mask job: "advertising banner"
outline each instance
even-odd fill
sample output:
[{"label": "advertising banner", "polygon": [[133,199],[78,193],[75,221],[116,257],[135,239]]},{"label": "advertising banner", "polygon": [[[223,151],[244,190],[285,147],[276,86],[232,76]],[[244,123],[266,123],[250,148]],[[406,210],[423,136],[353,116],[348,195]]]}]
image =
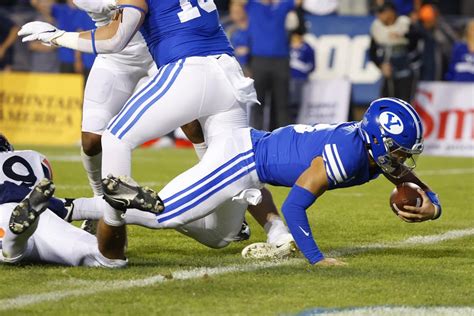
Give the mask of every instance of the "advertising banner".
[{"label": "advertising banner", "polygon": [[414,103],[415,108],[422,118],[424,127],[425,148],[423,153],[428,155],[457,156],[474,157],[474,83],[425,82],[421,82],[418,86],[417,92]]},{"label": "advertising banner", "polygon": [[71,145],[80,143],[82,101],[83,93],[83,78],[79,75],[24,73],[23,73],[5,73],[0,75],[0,132],[4,133],[14,145]]},{"label": "advertising banner", "polygon": [[312,76],[313,78],[318,79],[346,78],[352,83],[351,99],[354,103],[367,106],[370,102],[379,97],[381,86],[381,74],[377,66],[368,59],[368,50],[370,46],[370,37],[369,33],[374,17],[334,16],[324,16],[306,15],[309,27],[305,40],[316,50],[316,69]]},{"label": "advertising banner", "polygon": [[348,120],[350,100],[351,83],[346,79],[327,79],[325,80],[310,80],[305,86],[303,92],[303,98],[297,121],[300,124],[332,123],[343,122]]}]

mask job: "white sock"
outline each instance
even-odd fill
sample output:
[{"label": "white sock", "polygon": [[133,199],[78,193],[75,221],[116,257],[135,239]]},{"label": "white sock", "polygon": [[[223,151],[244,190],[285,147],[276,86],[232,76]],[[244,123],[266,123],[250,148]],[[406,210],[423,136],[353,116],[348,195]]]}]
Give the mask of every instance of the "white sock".
[{"label": "white sock", "polygon": [[92,189],[94,196],[99,196],[103,195],[101,183],[101,172],[102,152],[94,156],[89,156],[85,154],[81,147],[81,156],[84,168],[86,170],[90,185]]},{"label": "white sock", "polygon": [[71,220],[83,220],[87,219],[94,220],[99,220],[103,215],[104,208],[107,206],[107,202],[101,197],[96,196],[92,198],[78,198],[73,201],[74,207],[72,215]]},{"label": "white sock", "polygon": [[196,155],[197,155],[199,160],[201,160],[205,153],[206,153],[207,149],[208,148],[206,143],[204,142],[197,144],[193,144],[195,151]]},{"label": "white sock", "polygon": [[267,243],[274,244],[280,244],[290,239],[291,235],[287,227],[280,217],[275,216],[268,221],[264,226],[264,229],[267,234]]},{"label": "white sock", "polygon": [[131,158],[133,147],[124,141],[119,139],[108,131],[106,130],[102,136],[102,146],[103,150],[102,161],[102,177],[104,178],[111,174],[117,177],[120,176],[131,176]]},{"label": "white sock", "polygon": [[104,208],[103,219],[105,224],[116,227],[122,226],[126,224],[125,219],[125,215],[124,211],[116,210],[109,205],[107,203]]}]

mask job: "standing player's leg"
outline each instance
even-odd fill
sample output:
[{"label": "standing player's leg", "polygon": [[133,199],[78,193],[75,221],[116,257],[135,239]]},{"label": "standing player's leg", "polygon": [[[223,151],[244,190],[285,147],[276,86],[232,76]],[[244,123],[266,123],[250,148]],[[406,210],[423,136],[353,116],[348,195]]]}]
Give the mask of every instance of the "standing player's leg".
[{"label": "standing player's leg", "polygon": [[[103,177],[112,174],[116,176],[131,174],[131,152],[137,146],[146,141],[166,134],[178,127],[193,121],[197,118],[228,110],[239,103],[236,99],[236,88],[231,84],[232,80],[220,64],[227,61],[226,56],[219,59],[211,57],[193,57],[163,66],[157,75],[148,82],[145,87],[133,95],[119,114],[112,120],[102,138],[103,154]],[[104,221],[99,224],[99,248],[103,251],[109,249],[107,254],[103,253],[110,258],[124,258],[123,248],[125,238],[120,237],[125,234],[123,212],[110,207],[104,210]]]},{"label": "standing player's leg", "polygon": [[88,176],[89,182],[95,196],[102,196],[101,179],[101,155],[102,151],[101,142],[101,136],[107,125],[114,116],[118,114],[121,109],[132,94],[139,80],[148,74],[143,68],[119,63],[100,55],[95,62],[88,78],[84,94],[83,116],[82,123],[82,147],[81,156],[83,164]]}]

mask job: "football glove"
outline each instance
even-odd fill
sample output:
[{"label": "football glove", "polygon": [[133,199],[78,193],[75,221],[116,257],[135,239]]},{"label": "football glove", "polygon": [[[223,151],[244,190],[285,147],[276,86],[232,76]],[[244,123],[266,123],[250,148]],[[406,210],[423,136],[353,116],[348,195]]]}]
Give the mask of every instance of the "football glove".
[{"label": "football glove", "polygon": [[52,25],[46,22],[34,21],[35,22],[30,22],[22,26],[22,27],[18,33],[19,36],[23,36],[22,42],[27,42],[36,40],[41,41],[45,45],[49,46],[54,45],[51,41],[63,35],[66,32],[58,29]]}]

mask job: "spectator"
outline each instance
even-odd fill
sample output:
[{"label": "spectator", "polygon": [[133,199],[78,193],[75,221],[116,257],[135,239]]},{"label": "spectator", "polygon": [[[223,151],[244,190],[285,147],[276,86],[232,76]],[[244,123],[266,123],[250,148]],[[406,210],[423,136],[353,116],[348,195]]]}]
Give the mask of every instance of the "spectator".
[{"label": "spectator", "polygon": [[[82,53],[78,51],[74,51],[74,72],[76,73],[83,74],[84,78],[84,82],[86,82],[91,69],[95,60],[96,55],[92,54]],[[95,24],[87,13],[81,10],[77,10],[75,16],[74,27],[75,31],[81,31],[93,29],[96,27]]]},{"label": "spectator", "polygon": [[376,0],[376,4],[377,6],[381,6],[386,3],[390,3],[389,2],[393,3],[396,9],[397,13],[397,15],[404,15],[409,16],[419,11],[423,1],[421,0]]},{"label": "spectator", "polygon": [[448,25],[440,19],[439,12],[431,5],[423,5],[419,13],[420,22],[417,26],[418,38],[419,36],[421,47],[421,57],[422,63],[420,76],[420,80],[425,81],[439,81],[443,79],[443,77],[447,70],[453,44],[456,39],[456,35]]},{"label": "spectator", "polygon": [[250,76],[249,62],[250,58],[250,41],[248,29],[248,20],[243,3],[239,1],[232,1],[229,8],[230,12],[230,17],[233,23],[232,27],[230,28],[229,33],[230,40],[235,50],[235,56],[239,62],[243,69],[245,75]]},{"label": "spectator", "polygon": [[[255,86],[259,100],[262,102],[262,106],[256,106],[251,107],[249,112],[250,125],[255,128],[260,129],[267,128],[271,130],[281,126],[287,125],[288,121],[289,83],[290,74],[289,61],[289,42],[288,35],[285,29],[285,22],[287,14],[294,9],[296,4],[295,0],[248,0],[246,6],[249,22],[250,49],[252,58],[251,63],[251,70],[255,82]],[[270,96],[270,120],[268,126],[264,126],[264,108],[269,100],[268,96]]]},{"label": "spectator", "polygon": [[467,24],[465,32],[465,42],[461,42],[457,43],[454,47],[448,72],[446,74],[446,80],[453,81],[465,81],[474,82],[474,19],[471,19]]},{"label": "spectator", "polygon": [[378,8],[377,18],[371,26],[371,43],[369,53],[370,58],[381,70],[383,77],[382,96],[387,97],[396,97],[409,102],[414,92],[415,78],[412,66],[416,50],[416,39],[412,35],[413,31],[410,24],[410,19],[405,16],[397,16],[396,9],[392,3],[388,2]]},{"label": "spectator", "polygon": [[[55,3],[51,6],[50,13],[55,20],[54,25],[60,29],[69,32],[73,32],[77,31],[76,26],[76,16],[80,11],[75,6],[72,0],[67,0],[66,3]],[[58,50],[58,56],[60,64],[60,73],[75,73],[75,53],[71,49],[60,47]],[[37,0],[31,0],[34,1],[39,1]]]},{"label": "spectator", "polygon": [[315,68],[315,53],[313,48],[305,42],[303,36],[305,32],[304,28],[300,27],[292,32],[290,44],[290,66],[291,70],[290,91],[290,115],[293,123],[296,122],[297,115],[302,102],[302,95],[304,86],[308,80],[310,74]]},{"label": "spectator", "polygon": [[[47,72],[52,73],[59,72],[59,61],[58,63],[56,48],[52,46],[46,46],[42,44],[38,40],[33,42],[28,43],[28,48],[31,52],[31,61],[30,70],[34,72]],[[37,10],[36,17],[35,15],[34,20],[47,22],[53,24],[54,24],[54,20],[50,14],[50,9],[52,4],[54,4],[54,0],[32,0],[31,3],[33,7]]]},{"label": "spectator", "polygon": [[0,11],[0,71],[10,71],[13,63],[13,48],[12,46],[15,42],[17,38],[17,32],[19,31],[19,27],[14,24],[7,16],[4,16]]}]

